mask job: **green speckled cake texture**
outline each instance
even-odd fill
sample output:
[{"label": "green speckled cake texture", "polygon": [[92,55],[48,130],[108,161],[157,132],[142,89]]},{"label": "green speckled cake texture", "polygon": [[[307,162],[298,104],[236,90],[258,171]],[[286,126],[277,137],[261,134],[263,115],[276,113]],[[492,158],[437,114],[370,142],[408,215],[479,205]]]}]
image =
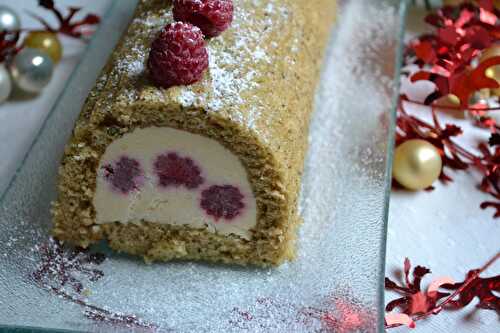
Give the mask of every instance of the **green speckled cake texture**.
[{"label": "green speckled cake texture", "polygon": [[[266,266],[279,264],[293,257],[297,227],[301,220],[296,210],[307,143],[309,119],[313,108],[314,92],[324,51],[335,15],[335,0],[234,0],[235,16],[232,26],[220,36],[207,41],[210,66],[203,79],[194,85],[163,89],[156,87],[149,81],[145,65],[151,42],[161,28],[172,21],[171,6],[166,0],[142,0],[130,26],[89,95],[65,151],[60,170],[59,196],[53,207],[55,238],[84,247],[106,238],[111,247],[119,251],[142,256],[147,260],[195,259],[220,262]],[[135,129],[153,126],[171,127],[213,138],[237,155],[245,167],[257,201],[258,218],[250,241],[234,235],[222,235],[185,226],[161,225],[148,220],[132,224],[111,223],[95,225],[95,211],[92,204],[100,158],[112,141]]]}]

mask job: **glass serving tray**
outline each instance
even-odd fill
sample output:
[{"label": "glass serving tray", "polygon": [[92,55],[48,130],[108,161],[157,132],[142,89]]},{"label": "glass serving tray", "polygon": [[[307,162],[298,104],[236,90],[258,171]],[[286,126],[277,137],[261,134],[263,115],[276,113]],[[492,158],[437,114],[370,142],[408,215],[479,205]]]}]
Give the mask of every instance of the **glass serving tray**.
[{"label": "glass serving tray", "polygon": [[383,330],[383,285],[387,213],[389,196],[394,114],[401,50],[401,44],[406,2],[357,0],[343,1],[327,55],[310,132],[310,144],[303,183],[300,208],[305,221],[300,231],[298,258],[275,269],[260,269],[187,262],[177,262],[147,265],[137,259],[110,252],[103,243],[92,251],[105,252],[107,257],[102,263],[98,255],[82,254],[74,256],[49,241],[51,201],[55,198],[58,165],[75,120],[88,93],[115,44],[131,19],[137,0],[115,0],[85,54],[6,191],[0,198],[0,331],[53,332],[57,330],[102,332],[141,331],[209,332],[258,331],[266,332],[367,331]]}]

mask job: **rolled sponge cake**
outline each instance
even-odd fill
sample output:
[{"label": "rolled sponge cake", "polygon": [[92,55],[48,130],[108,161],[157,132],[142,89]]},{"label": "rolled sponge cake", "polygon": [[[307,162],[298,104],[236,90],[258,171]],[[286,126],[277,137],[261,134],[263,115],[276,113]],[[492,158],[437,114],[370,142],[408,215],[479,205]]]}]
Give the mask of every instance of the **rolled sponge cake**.
[{"label": "rolled sponge cake", "polygon": [[54,226],[53,233],[56,238],[85,248],[105,238],[114,250],[144,257],[146,261],[183,259],[266,266],[277,265],[294,256],[297,228],[301,220],[297,211],[301,177],[307,145],[309,119],[324,51],[335,15],[335,0],[235,0],[233,25],[218,37],[207,40],[209,67],[202,80],[196,84],[165,89],[157,87],[149,80],[145,65],[151,43],[161,28],[173,20],[169,0],[141,0],[133,20],[86,101],[65,151],[60,169],[59,196],[53,207]]}]

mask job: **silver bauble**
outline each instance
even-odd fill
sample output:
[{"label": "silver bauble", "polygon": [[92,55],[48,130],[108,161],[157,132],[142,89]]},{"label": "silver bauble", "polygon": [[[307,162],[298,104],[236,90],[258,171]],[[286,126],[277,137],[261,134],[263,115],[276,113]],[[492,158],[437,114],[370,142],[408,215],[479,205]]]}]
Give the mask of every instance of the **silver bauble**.
[{"label": "silver bauble", "polygon": [[0,64],[0,104],[1,104],[5,101],[6,101],[10,94],[12,89],[12,85],[10,76],[8,71],[4,64]]},{"label": "silver bauble", "polygon": [[54,67],[53,62],[47,54],[36,49],[29,48],[25,48],[16,55],[10,65],[10,71],[14,82],[21,90],[32,93],[38,93],[42,91],[44,87],[48,84],[52,76]]},{"label": "silver bauble", "polygon": [[7,31],[13,31],[20,30],[21,26],[19,17],[13,10],[6,6],[0,5],[0,32]]}]

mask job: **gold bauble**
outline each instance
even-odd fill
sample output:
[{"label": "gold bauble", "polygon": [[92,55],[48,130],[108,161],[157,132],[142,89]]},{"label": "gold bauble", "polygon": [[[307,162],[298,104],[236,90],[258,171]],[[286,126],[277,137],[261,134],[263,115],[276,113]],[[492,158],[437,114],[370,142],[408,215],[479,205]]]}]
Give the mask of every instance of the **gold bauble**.
[{"label": "gold bauble", "polygon": [[460,105],[460,101],[458,97],[456,95],[452,94],[448,94],[448,95],[443,96],[436,100],[435,103],[437,106],[446,107],[459,107]]},{"label": "gold bauble", "polygon": [[452,94],[448,94],[448,95],[443,96],[434,101],[434,105],[439,109],[440,107],[444,109],[444,111],[453,116],[456,118],[463,119],[465,118],[465,114],[463,110],[459,108],[460,106],[460,101],[458,97],[456,95]]},{"label": "gold bauble", "polygon": [[[480,63],[486,60],[495,56],[500,56],[500,45],[495,45],[483,51],[479,59]],[[485,73],[487,77],[494,79],[500,84],[500,65],[495,65],[497,66],[493,66],[486,69]],[[497,96],[500,96],[500,88],[496,88],[498,89],[490,89],[491,93]]]},{"label": "gold bauble", "polygon": [[394,153],[393,170],[393,177],[404,187],[411,190],[419,190],[424,189],[432,185],[435,180],[439,177],[442,167],[442,160],[438,150],[433,145],[426,141],[418,139],[412,139],[403,143],[396,148]]},{"label": "gold bauble", "polygon": [[61,59],[63,50],[62,46],[56,34],[54,33],[43,31],[33,31],[28,34],[24,41],[24,44],[26,47],[33,48],[40,50],[46,53],[51,58],[54,63],[58,63]]}]

